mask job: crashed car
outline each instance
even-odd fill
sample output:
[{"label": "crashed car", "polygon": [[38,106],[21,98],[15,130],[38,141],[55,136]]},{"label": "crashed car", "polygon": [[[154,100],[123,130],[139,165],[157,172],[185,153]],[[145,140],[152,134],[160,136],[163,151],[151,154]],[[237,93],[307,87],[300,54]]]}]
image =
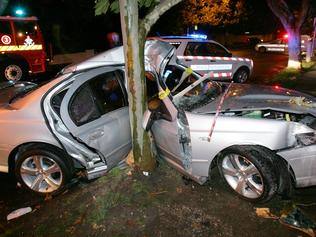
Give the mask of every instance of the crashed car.
[{"label": "crashed car", "polygon": [[[148,109],[144,115],[143,127],[151,132],[158,156],[167,161],[171,166],[200,184],[205,183],[209,178],[213,168],[217,166],[228,185],[241,197],[250,201],[265,202],[278,193],[289,193],[292,187],[304,187],[316,184],[316,150],[315,131],[316,127],[315,98],[298,92],[281,88],[262,87],[240,84],[232,84],[213,82],[208,75],[201,76],[190,69],[173,60],[174,47],[161,41],[150,40],[146,42],[145,53],[146,71],[152,76],[147,77]],[[15,172],[18,179],[23,186],[38,193],[55,193],[61,190],[73,175],[75,169],[83,170],[88,179],[99,177],[120,162],[131,148],[131,141],[124,76],[123,51],[121,46],[99,55],[82,63],[65,68],[59,76],[47,84],[18,93],[7,100],[1,100],[0,116],[2,136],[0,140],[0,170],[4,172]],[[21,83],[17,83],[7,89],[17,90]]]},{"label": "crashed car", "polygon": [[[205,183],[209,178],[213,167],[217,166],[222,176],[230,188],[241,197],[249,201],[258,202],[266,202],[277,194],[290,195],[293,187],[303,187],[316,185],[316,98],[296,91],[283,88],[275,87],[229,83],[218,83],[210,79],[209,75],[200,76],[193,71],[171,60],[166,68],[162,67],[157,69],[156,74],[164,75],[157,80],[158,95],[159,101],[155,96],[155,92],[149,103],[149,108],[144,115],[143,128],[151,131],[158,155],[183,174],[201,184]],[[170,56],[166,52],[165,61],[172,56],[174,50],[170,49]]]}]

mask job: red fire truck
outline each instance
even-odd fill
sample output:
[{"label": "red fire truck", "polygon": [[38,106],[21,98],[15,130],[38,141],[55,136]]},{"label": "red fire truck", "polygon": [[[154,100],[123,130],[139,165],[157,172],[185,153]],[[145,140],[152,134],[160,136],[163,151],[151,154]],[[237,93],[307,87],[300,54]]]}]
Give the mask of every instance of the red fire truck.
[{"label": "red fire truck", "polygon": [[41,73],[46,71],[46,55],[43,37],[38,24],[38,19],[35,17],[22,17],[0,16],[0,81],[7,80],[15,81],[26,78],[30,74]]}]

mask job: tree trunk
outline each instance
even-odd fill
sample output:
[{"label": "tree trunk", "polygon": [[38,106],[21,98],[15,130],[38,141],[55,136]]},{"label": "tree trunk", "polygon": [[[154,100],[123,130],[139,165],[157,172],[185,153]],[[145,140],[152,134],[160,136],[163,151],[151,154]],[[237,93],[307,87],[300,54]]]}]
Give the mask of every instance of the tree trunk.
[{"label": "tree trunk", "polygon": [[287,29],[287,32],[289,36],[288,41],[288,56],[289,54],[288,66],[289,68],[293,68],[300,69],[302,60],[301,59],[301,38],[300,31],[299,29],[295,29],[291,28],[293,29]]},{"label": "tree trunk", "polygon": [[292,1],[280,0],[266,0],[269,7],[274,14],[278,17],[282,24],[285,29],[289,35],[288,50],[289,54],[288,67],[300,69],[301,67],[301,58],[300,54],[301,50],[301,44],[300,33],[301,27],[306,17],[309,10],[310,4],[310,0],[304,0],[296,1],[299,3],[293,4],[296,3]]},{"label": "tree trunk", "polygon": [[142,127],[142,118],[147,106],[145,85],[144,56],[145,30],[143,26],[139,24],[138,7],[138,0],[119,0],[122,32],[125,58],[125,75],[128,81],[128,90],[129,110],[133,147],[133,152],[136,168],[143,170],[152,170],[155,165],[155,160],[151,151],[150,143],[150,139],[147,133]]}]

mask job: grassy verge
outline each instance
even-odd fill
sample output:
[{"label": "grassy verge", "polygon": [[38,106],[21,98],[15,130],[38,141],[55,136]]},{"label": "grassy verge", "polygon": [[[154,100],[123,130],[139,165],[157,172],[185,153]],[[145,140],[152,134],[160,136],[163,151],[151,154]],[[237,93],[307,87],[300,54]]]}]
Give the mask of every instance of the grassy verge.
[{"label": "grassy verge", "polygon": [[303,74],[311,70],[314,65],[315,65],[315,61],[314,61],[307,63],[308,62],[303,62],[302,64],[302,68],[300,69],[287,68],[283,70],[272,78],[271,83],[271,84],[276,85],[280,85],[287,88],[295,88],[296,86],[299,82],[299,80],[302,75]]}]

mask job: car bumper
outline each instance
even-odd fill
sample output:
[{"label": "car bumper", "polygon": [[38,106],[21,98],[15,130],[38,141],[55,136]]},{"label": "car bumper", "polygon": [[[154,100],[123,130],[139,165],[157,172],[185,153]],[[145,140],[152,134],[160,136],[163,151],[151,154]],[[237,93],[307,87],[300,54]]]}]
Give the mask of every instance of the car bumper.
[{"label": "car bumper", "polygon": [[277,153],[279,155],[283,157],[288,163],[291,167],[294,173],[295,177],[296,187],[304,187],[316,185],[316,145],[310,145],[312,146],[308,146],[283,150]]}]

